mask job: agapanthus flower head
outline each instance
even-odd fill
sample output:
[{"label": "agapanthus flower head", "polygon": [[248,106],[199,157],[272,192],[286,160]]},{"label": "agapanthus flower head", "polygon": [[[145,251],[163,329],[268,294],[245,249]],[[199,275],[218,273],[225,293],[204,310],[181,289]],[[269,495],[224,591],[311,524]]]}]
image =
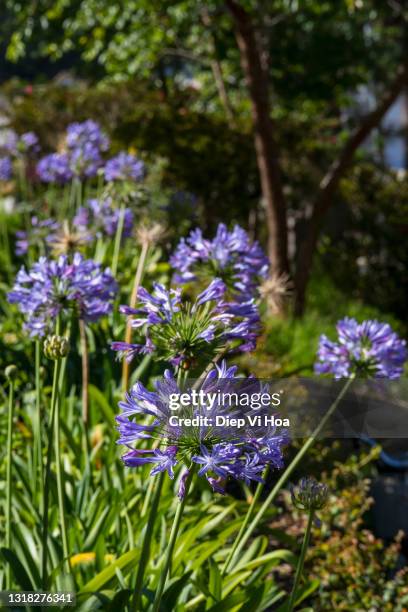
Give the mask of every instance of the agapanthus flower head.
[{"label": "agapanthus flower head", "polygon": [[97,236],[115,236],[117,229],[121,213],[123,216],[123,229],[122,236],[127,237],[131,236],[134,223],[134,216],[132,211],[129,207],[122,210],[114,206],[112,199],[110,197],[102,199],[92,199],[88,200],[87,205],[79,209],[74,219],[74,226]]},{"label": "agapanthus flower head", "polygon": [[137,181],[142,179],[144,175],[145,169],[144,163],[131,153],[121,152],[106,162],[105,169],[105,177],[106,181]]},{"label": "agapanthus flower head", "polygon": [[408,356],[405,340],[401,340],[389,324],[380,322],[376,320],[369,320],[359,323],[354,319],[346,318],[337,323],[338,342],[334,342],[328,339],[325,335],[321,335],[317,354],[318,360],[315,366],[315,372],[319,374],[332,373],[336,379],[354,376],[372,376],[378,378],[396,379],[402,375],[404,364]]},{"label": "agapanthus flower head", "polygon": [[[218,423],[217,418],[223,417],[225,422],[241,413],[240,406],[225,404],[222,398],[214,401],[211,407],[197,399],[200,395],[221,392],[227,394],[242,388],[248,393],[260,392],[261,383],[254,379],[237,379],[235,367],[228,367],[224,362],[213,370],[197,385],[181,389],[170,371],[165,372],[163,380],[156,382],[154,391],[149,391],[140,383],[135,384],[120,404],[121,414],[116,418],[120,436],[118,443],[126,446],[129,450],[122,458],[127,467],[134,467],[147,464],[154,466],[150,474],[166,471],[173,479],[175,467],[180,464],[189,470],[195,465],[199,476],[204,476],[215,491],[224,492],[224,481],[230,477],[248,482],[262,481],[262,473],[267,465],[280,470],[283,466],[282,449],[288,441],[286,433],[263,427],[258,432],[245,428],[232,427]],[[191,403],[184,401],[182,417],[174,424],[171,418],[175,413],[171,407],[172,398],[181,394],[191,398]],[[159,449],[138,448],[138,442],[149,439],[159,440]],[[184,496],[185,470],[180,481],[179,497]],[[197,420],[193,428],[186,421],[186,417]]]},{"label": "agapanthus flower head", "polygon": [[12,174],[13,170],[12,167],[12,163],[10,157],[4,156],[6,157],[0,157],[0,181],[8,181],[12,178]]},{"label": "agapanthus flower head", "polygon": [[48,183],[54,183],[63,184],[69,181],[73,178],[73,173],[70,164],[69,156],[65,153],[52,153],[43,157],[37,164],[37,174],[42,181]]},{"label": "agapanthus flower head", "polygon": [[69,166],[74,176],[81,178],[90,178],[96,175],[98,170],[102,164],[102,160],[100,152],[98,148],[90,142],[87,142],[73,149],[69,153]]},{"label": "agapanthus flower head", "polygon": [[69,125],[67,129],[66,140],[67,147],[72,150],[77,149],[75,150],[81,149],[88,145],[99,151],[107,151],[109,144],[109,140],[107,136],[103,131],[98,123],[92,120],[87,120],[83,122],[75,122]]},{"label": "agapanthus flower head", "polygon": [[23,154],[29,155],[33,155],[39,152],[40,148],[38,136],[34,132],[30,131],[22,134],[19,141],[18,146],[19,151]]},{"label": "agapanthus flower head", "polygon": [[268,260],[259,244],[250,240],[246,231],[237,225],[230,232],[224,224],[219,224],[215,237],[211,240],[204,238],[201,229],[194,229],[188,237],[181,240],[170,260],[171,265],[175,270],[175,282],[185,283],[196,280],[208,281],[215,277],[221,278],[226,284],[229,290],[236,298],[245,300],[256,295],[256,290],[261,279],[266,278],[269,266]]},{"label": "agapanthus flower head", "polygon": [[56,234],[60,228],[60,226],[58,222],[50,218],[41,220],[36,216],[32,216],[29,231],[21,230],[16,232],[16,242],[15,253],[19,256],[25,255],[31,245],[37,246],[42,245],[48,246],[55,238]]},{"label": "agapanthus flower head", "polygon": [[17,147],[19,138],[17,134],[14,130],[10,129],[11,130],[7,130],[6,134],[2,135],[2,139],[1,148],[9,154],[11,155],[15,155],[17,151]]},{"label": "agapanthus flower head", "polygon": [[301,478],[297,486],[292,488],[291,495],[293,504],[299,509],[309,511],[316,511],[322,509],[327,503],[329,492],[328,488],[325,484],[319,483],[314,477],[306,477]]},{"label": "agapanthus flower head", "polygon": [[40,150],[39,141],[38,137],[35,133],[31,131],[24,133],[19,137],[15,131],[11,131],[8,136],[7,140],[4,147],[12,156],[18,157],[22,155],[32,155],[36,153]]},{"label": "agapanthus flower head", "polygon": [[112,310],[112,304],[117,288],[116,282],[108,269],[103,270],[100,265],[91,260],[85,260],[80,253],[75,253],[72,257],[61,256],[56,260],[52,260],[42,257],[27,271],[23,266],[19,271],[12,291],[8,293],[8,302],[17,304],[25,319],[25,326],[32,336],[42,336],[52,331],[58,316],[67,317],[73,312],[80,318],[87,322],[94,322]]},{"label": "agapanthus flower head", "polygon": [[69,341],[65,336],[55,335],[50,335],[45,338],[43,347],[44,353],[47,358],[51,360],[58,360],[66,357],[69,351]]},{"label": "agapanthus flower head", "polygon": [[194,302],[183,301],[181,289],[167,289],[161,284],[155,282],[152,294],[143,288],[139,288],[138,297],[141,306],[135,310],[125,306],[120,307],[121,312],[131,317],[130,321],[133,328],[143,333],[143,342],[136,344],[128,344],[121,342],[113,342],[112,349],[124,352],[129,361],[138,353],[155,353],[156,358],[165,360],[188,369],[195,366],[198,362],[211,358],[216,351],[237,348],[241,351],[253,350],[259,330],[259,314],[253,299],[243,303],[228,302],[223,299],[227,286],[219,279],[214,279],[207,288],[198,295]]}]

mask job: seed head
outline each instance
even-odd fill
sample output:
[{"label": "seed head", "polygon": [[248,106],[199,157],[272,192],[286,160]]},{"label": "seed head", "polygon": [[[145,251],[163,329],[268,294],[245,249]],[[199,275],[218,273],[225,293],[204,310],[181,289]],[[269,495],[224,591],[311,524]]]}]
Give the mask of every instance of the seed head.
[{"label": "seed head", "polygon": [[290,295],[292,290],[292,285],[289,276],[285,273],[279,274],[272,274],[260,285],[259,292],[261,296],[265,301],[268,309],[272,315],[277,314],[281,311],[284,304]]},{"label": "seed head", "polygon": [[142,225],[138,227],[136,231],[136,235],[138,242],[142,245],[150,246],[155,244],[159,242],[164,236],[166,232],[165,227],[158,223],[155,223],[149,226],[147,225]]}]

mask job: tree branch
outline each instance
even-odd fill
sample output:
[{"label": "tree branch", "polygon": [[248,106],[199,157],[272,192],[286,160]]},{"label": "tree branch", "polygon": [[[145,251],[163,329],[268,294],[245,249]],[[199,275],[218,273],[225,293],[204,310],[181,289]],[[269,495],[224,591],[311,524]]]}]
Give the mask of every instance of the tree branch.
[{"label": "tree branch", "polygon": [[341,179],[353,160],[354,155],[359,146],[364,142],[369,135],[380,123],[387,112],[402,92],[408,81],[408,63],[398,70],[396,77],[375,109],[366,116],[344,146],[338,157],[332,164],[320,183],[319,189],[308,225],[307,235],[300,246],[297,258],[295,281],[296,292],[295,311],[297,315],[303,314],[305,302],[305,293],[311,270],[313,259],[317,244],[322,222],[332,203],[334,193]]},{"label": "tree branch", "polygon": [[312,217],[319,218],[325,214],[331,203],[331,196],[336,188],[345,171],[351,163],[355,152],[371,133],[380,123],[382,119],[401,93],[404,87],[408,82],[408,63],[399,69],[396,77],[377,107],[364,118],[359,126],[346,143],[338,158],[332,164],[320,184],[319,192],[314,207]]}]

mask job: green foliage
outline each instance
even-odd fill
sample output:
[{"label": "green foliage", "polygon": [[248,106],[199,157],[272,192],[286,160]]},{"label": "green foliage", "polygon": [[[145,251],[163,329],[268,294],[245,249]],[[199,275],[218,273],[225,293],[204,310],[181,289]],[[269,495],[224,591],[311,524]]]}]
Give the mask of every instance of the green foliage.
[{"label": "green foliage", "polygon": [[[321,245],[320,254],[323,269],[329,274],[338,287],[366,303],[374,305],[384,311],[391,311],[403,321],[406,317],[406,297],[408,290],[408,279],[404,271],[408,260],[408,244],[406,237],[408,226],[408,185],[405,171],[386,170],[373,164],[365,163],[355,168],[352,174],[343,180],[337,208],[332,213],[333,222],[337,216],[337,230],[334,222],[329,223],[326,236]],[[338,223],[339,211],[343,207],[343,224]]]},{"label": "green foliage", "polygon": [[322,525],[314,530],[314,544],[309,552],[308,559],[309,575],[318,577],[320,585],[313,598],[313,609],[317,612],[328,610],[380,609],[386,612],[402,612],[408,601],[408,576],[406,570],[397,571],[401,542],[403,534],[399,534],[393,543],[386,545],[365,527],[364,519],[373,502],[369,495],[370,482],[366,477],[372,470],[372,462],[376,455],[376,450],[368,455],[363,453],[352,455],[345,461],[335,462],[332,471],[328,473],[325,481],[331,491],[330,503],[319,515]]}]

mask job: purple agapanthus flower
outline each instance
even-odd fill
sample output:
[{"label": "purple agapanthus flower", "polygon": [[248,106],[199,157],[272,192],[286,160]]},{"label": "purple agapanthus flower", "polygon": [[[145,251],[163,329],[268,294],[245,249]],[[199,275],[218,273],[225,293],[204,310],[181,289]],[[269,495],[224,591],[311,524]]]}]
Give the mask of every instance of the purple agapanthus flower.
[{"label": "purple agapanthus flower", "polygon": [[52,219],[39,220],[36,216],[31,217],[31,222],[29,231],[25,231],[21,230],[16,232],[16,242],[15,251],[16,255],[21,256],[26,254],[31,244],[33,244],[37,246],[42,243],[47,244],[53,241],[57,232],[60,228],[60,224]]},{"label": "purple agapanthus flower", "polygon": [[80,208],[74,218],[74,226],[86,231],[88,231],[97,236],[104,236],[102,235],[114,236],[117,230],[120,217],[123,213],[123,236],[128,237],[132,235],[134,220],[133,211],[129,208],[124,208],[122,212],[113,206],[113,202],[111,198],[93,199],[87,201],[87,206]]},{"label": "purple agapanthus flower", "polygon": [[17,149],[19,138],[17,134],[14,130],[8,130],[1,148],[11,155],[15,155],[17,151]]},{"label": "purple agapanthus flower", "polygon": [[175,282],[185,283],[199,279],[221,278],[233,294],[235,299],[245,300],[256,295],[256,290],[260,280],[267,277],[269,265],[268,260],[258,242],[251,242],[246,231],[237,225],[230,232],[224,224],[219,224],[215,237],[211,240],[204,238],[201,229],[194,229],[187,238],[182,238],[170,260],[171,265],[175,270]]},{"label": "purple agapanthus flower", "polygon": [[70,164],[70,160],[68,155],[64,153],[53,153],[47,155],[40,160],[37,165],[37,174],[42,181],[48,183],[54,183],[63,184],[69,181],[73,178],[73,173]]},{"label": "purple agapanthus flower", "polygon": [[124,152],[120,152],[120,153],[106,162],[105,169],[105,177],[108,182],[113,181],[122,180],[137,181],[143,178],[145,169],[144,163],[132,154]]},{"label": "purple agapanthus flower", "polygon": [[156,283],[151,294],[143,288],[139,289],[138,296],[141,307],[134,310],[124,305],[119,309],[122,313],[130,316],[132,327],[143,332],[143,342],[136,344],[128,344],[121,342],[112,342],[112,348],[125,353],[128,360],[132,359],[135,354],[141,353],[154,352],[157,358],[166,360],[175,365],[182,365],[187,369],[212,355],[221,348],[236,348],[241,351],[253,350],[259,330],[259,314],[254,299],[238,304],[223,300],[227,286],[219,279],[214,279],[206,289],[199,294],[193,303],[182,301],[181,289],[166,289],[162,284]]},{"label": "purple agapanthus flower", "polygon": [[69,152],[69,166],[74,176],[81,178],[90,178],[96,175],[98,170],[102,164],[102,160],[100,152],[92,143],[87,142],[80,146],[76,147]]},{"label": "purple agapanthus flower", "polygon": [[[223,399],[215,400],[211,407],[194,400],[194,394],[227,393],[240,391],[242,384],[246,394],[259,393],[263,385],[255,379],[244,379],[236,377],[237,367],[229,367],[223,362],[203,378],[199,387],[181,390],[171,372],[166,370],[163,380],[156,382],[154,391],[149,391],[139,382],[135,384],[120,404],[121,413],[116,419],[120,436],[118,443],[129,448],[122,458],[127,467],[136,467],[146,464],[154,465],[151,475],[166,471],[172,479],[175,467],[180,464],[185,466],[181,477],[178,495],[183,498],[185,491],[185,481],[192,466],[196,464],[199,476],[205,477],[214,491],[224,493],[225,481],[231,477],[248,482],[261,482],[264,469],[268,466],[278,469],[283,468],[283,448],[288,442],[287,432],[263,426],[256,433],[250,428],[235,428],[218,423],[218,418],[227,419],[241,414],[239,405],[226,405]],[[171,407],[171,399],[182,394],[191,398],[191,405],[184,403],[183,417],[198,418],[198,426],[191,427],[182,420],[173,423],[174,411]],[[138,442],[151,438],[160,440],[160,449],[137,448]]]},{"label": "purple agapanthus flower", "polygon": [[338,342],[333,342],[324,335],[321,336],[317,355],[318,361],[315,365],[315,372],[319,374],[332,373],[336,379],[348,377],[352,375],[394,379],[399,378],[403,372],[403,367],[408,355],[405,340],[401,340],[388,323],[382,323],[376,320],[368,320],[359,324],[355,319],[345,318],[337,323]]},{"label": "purple agapanthus flower", "polygon": [[103,131],[98,123],[92,120],[87,120],[83,122],[75,122],[69,125],[67,129],[66,142],[68,148],[72,150],[82,149],[88,145],[92,146],[95,150],[102,151],[107,151],[109,144],[109,139]]},{"label": "purple agapanthus flower", "polygon": [[10,158],[8,157],[0,157],[0,180],[3,181],[7,181],[11,179],[12,175],[12,163]]},{"label": "purple agapanthus flower", "polygon": [[100,265],[91,260],[85,260],[80,253],[75,253],[72,258],[62,255],[56,260],[52,260],[42,257],[27,271],[23,266],[19,271],[12,291],[8,293],[8,302],[17,304],[20,310],[25,317],[25,326],[32,336],[42,336],[52,330],[58,315],[68,316],[70,312],[74,312],[86,322],[94,322],[112,310],[112,303],[117,290],[117,285],[109,270],[103,270]]},{"label": "purple agapanthus flower", "polygon": [[26,132],[21,135],[19,145],[20,150],[24,153],[29,154],[37,153],[40,149],[40,145],[37,134],[33,132]]},{"label": "purple agapanthus flower", "polygon": [[24,155],[32,155],[36,153],[40,150],[39,141],[38,137],[35,133],[31,131],[24,133],[19,137],[13,130],[9,135],[6,142],[4,147],[12,156],[17,157]]}]

